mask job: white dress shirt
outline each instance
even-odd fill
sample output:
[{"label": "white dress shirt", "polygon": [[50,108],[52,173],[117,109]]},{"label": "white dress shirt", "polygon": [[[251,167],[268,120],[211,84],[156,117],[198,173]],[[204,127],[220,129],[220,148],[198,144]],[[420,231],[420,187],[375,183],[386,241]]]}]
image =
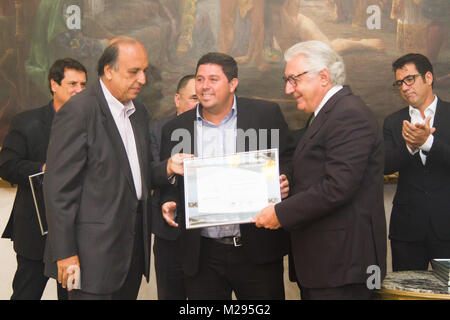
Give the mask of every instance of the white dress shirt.
[{"label": "white dress shirt", "polygon": [[[197,141],[197,152],[196,156],[202,157],[217,156],[228,154],[232,154],[236,152],[237,120],[237,106],[236,95],[233,101],[233,105],[228,115],[226,115],[219,125],[217,125],[203,118],[201,111],[201,104],[197,105],[197,118],[195,126]],[[237,223],[233,225],[209,227],[202,229],[201,234],[203,237],[212,238],[220,238],[234,236],[240,236],[240,227]]]},{"label": "white dress shirt", "polygon": [[101,80],[100,81],[101,87],[114,120],[123,142],[131,169],[134,184],[136,191],[137,199],[142,200],[142,188],[141,171],[137,153],[137,149],[133,129],[129,118],[136,110],[134,105],[131,100],[123,104],[113,96]]},{"label": "white dress shirt", "polygon": [[318,116],[317,115],[322,108],[331,97],[343,88],[343,86],[341,85],[336,85],[332,87],[326,94],[319,105],[314,112],[314,118]]}]

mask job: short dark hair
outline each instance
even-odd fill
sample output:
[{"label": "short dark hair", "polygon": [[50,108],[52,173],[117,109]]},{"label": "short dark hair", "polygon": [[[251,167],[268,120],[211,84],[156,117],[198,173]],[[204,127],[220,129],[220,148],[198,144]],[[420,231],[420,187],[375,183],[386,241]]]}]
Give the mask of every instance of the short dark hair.
[{"label": "short dark hair", "polygon": [[117,63],[119,52],[118,46],[116,42],[106,47],[103,53],[98,62],[97,72],[99,77],[103,76],[104,74],[104,67],[107,65],[111,65],[115,69],[117,69]]},{"label": "short dark hair", "polygon": [[87,81],[87,71],[85,67],[81,63],[74,59],[67,57],[68,58],[59,59],[55,61],[49,70],[48,77],[48,83],[50,92],[53,96],[53,92],[51,86],[51,79],[60,85],[61,85],[61,82],[64,78],[64,74],[66,69],[73,69],[82,72],[84,72],[86,76]]},{"label": "short dark hair", "polygon": [[181,90],[185,88],[190,80],[195,79],[195,75],[191,74],[190,74],[182,77],[179,81],[177,86],[176,93],[180,93]]},{"label": "short dark hair", "polygon": [[200,65],[209,64],[214,64],[218,65],[222,67],[224,73],[230,82],[233,78],[238,78],[238,67],[236,62],[234,58],[226,54],[217,52],[211,52],[206,54],[201,57],[197,64],[196,71],[196,75]]},{"label": "short dark hair", "polygon": [[425,74],[430,71],[432,75],[433,73],[433,68],[431,63],[427,57],[421,54],[415,53],[410,53],[398,58],[392,65],[394,73],[395,72],[399,69],[403,68],[406,64],[410,64],[410,63],[414,64],[417,70],[422,76],[423,79],[425,79]]},{"label": "short dark hair", "polygon": [[126,36],[119,36],[112,39],[104,50],[98,62],[97,71],[99,77],[104,76],[104,68],[108,65],[112,66],[114,70],[117,70],[117,64],[119,53],[119,45],[123,43],[139,43],[136,39]]}]

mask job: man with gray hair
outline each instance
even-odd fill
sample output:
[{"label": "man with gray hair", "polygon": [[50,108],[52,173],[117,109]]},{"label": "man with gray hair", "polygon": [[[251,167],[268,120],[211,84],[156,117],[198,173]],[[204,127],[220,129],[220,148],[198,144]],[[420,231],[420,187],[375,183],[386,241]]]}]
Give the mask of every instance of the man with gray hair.
[{"label": "man with gray hair", "polygon": [[383,198],[383,164],[384,158],[382,134],[372,113],[360,98],[354,95],[348,86],[343,86],[345,79],[343,59],[327,45],[317,40],[295,44],[285,54],[285,92],[292,95],[297,103],[297,108],[311,115],[304,134],[298,143],[292,162],[293,167],[292,196],[273,206],[266,207],[254,219],[256,226],[271,229],[283,228],[291,232],[291,248],[302,299],[369,299],[373,288],[378,287],[385,274],[386,266],[386,227]]},{"label": "man with gray hair", "polygon": [[[161,163],[152,161],[148,131],[149,118],[145,106],[136,100],[146,81],[146,73],[149,64],[146,49],[139,41],[127,37],[119,37],[110,41],[98,62],[98,79],[92,87],[73,97],[55,114],[47,155],[47,166],[44,179],[44,195],[48,228],[48,239],[45,253],[46,275],[57,278],[64,288],[68,287],[70,300],[101,300],[136,299],[143,275],[149,280],[150,260],[150,232],[151,228],[149,191],[152,185],[169,184],[168,177],[183,173],[181,158],[171,158]],[[72,266],[80,268],[80,290],[71,290]]]}]

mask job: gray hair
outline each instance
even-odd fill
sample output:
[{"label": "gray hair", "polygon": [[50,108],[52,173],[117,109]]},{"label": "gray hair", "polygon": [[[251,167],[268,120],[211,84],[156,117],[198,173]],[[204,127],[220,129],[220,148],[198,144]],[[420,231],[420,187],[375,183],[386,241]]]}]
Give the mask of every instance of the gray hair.
[{"label": "gray hair", "polygon": [[313,41],[300,42],[294,45],[287,50],[284,55],[285,62],[288,62],[299,55],[303,55],[308,66],[308,71],[311,73],[316,74],[325,69],[329,70],[330,80],[333,85],[344,85],[345,79],[346,78],[344,62],[342,57],[338,54],[327,44],[320,41],[313,40]]}]

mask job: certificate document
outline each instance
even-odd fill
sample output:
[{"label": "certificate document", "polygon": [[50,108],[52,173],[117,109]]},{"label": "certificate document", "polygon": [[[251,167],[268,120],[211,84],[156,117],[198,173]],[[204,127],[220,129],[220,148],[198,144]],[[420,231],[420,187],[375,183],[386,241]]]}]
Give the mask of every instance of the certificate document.
[{"label": "certificate document", "polygon": [[189,159],[184,159],[184,172],[186,225],[187,229],[233,224],[249,223],[258,212],[267,206],[281,201],[279,178],[279,172],[278,149],[271,149],[233,154],[221,156]]}]

